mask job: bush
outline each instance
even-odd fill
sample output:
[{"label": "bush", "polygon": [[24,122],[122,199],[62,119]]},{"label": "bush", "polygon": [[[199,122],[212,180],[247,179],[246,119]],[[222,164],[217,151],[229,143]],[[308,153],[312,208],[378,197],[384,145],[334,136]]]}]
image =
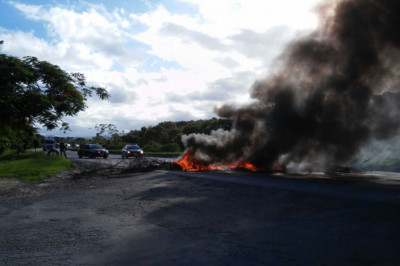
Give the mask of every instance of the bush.
[{"label": "bush", "polygon": [[160,143],[153,141],[150,142],[146,144],[145,144],[143,148],[145,152],[156,152],[160,151],[160,150],[162,146]]},{"label": "bush", "polygon": [[168,143],[166,144],[161,147],[161,151],[164,152],[177,152],[181,151],[179,145],[175,143]]}]

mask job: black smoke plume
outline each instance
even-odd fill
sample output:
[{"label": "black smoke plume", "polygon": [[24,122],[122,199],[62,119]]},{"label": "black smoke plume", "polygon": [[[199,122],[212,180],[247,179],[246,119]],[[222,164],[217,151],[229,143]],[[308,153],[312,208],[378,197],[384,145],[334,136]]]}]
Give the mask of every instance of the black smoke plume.
[{"label": "black smoke plume", "polygon": [[320,27],[314,32],[290,44],[281,57],[279,69],[265,80],[255,82],[252,87],[251,96],[258,101],[250,106],[240,107],[226,105],[215,111],[219,116],[234,119],[234,125],[231,131],[218,130],[209,135],[193,134],[182,137],[182,141],[202,164],[216,163],[227,164],[242,160],[246,160],[259,167],[270,169],[278,164],[298,163],[306,161],[319,163],[325,166],[343,164],[354,158],[362,147],[371,141],[389,138],[398,134],[400,126],[400,48],[400,0],[344,0],[327,2],[319,7]]}]

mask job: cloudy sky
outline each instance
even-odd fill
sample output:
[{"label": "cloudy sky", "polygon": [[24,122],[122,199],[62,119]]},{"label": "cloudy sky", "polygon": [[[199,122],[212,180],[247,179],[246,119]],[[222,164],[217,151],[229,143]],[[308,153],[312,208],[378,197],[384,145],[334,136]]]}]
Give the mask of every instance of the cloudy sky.
[{"label": "cloudy sky", "polygon": [[[101,123],[114,124],[120,131],[125,130],[139,129],[143,126],[151,126],[163,121],[183,121],[212,118],[216,116],[213,112],[214,108],[226,103],[242,104],[250,102],[249,89],[255,80],[265,77],[274,67],[274,60],[289,42],[313,30],[318,25],[314,7],[320,2],[316,0],[262,0],[106,0],[101,1],[59,0],[0,0],[0,39],[5,41],[0,47],[1,53],[21,57],[29,55],[58,65],[68,72],[79,72],[85,75],[89,84],[106,88],[111,96],[106,102],[93,98],[87,102],[88,108],[74,117],[64,119],[71,124],[72,131],[65,133],[70,136],[91,136],[95,134],[94,126]],[[40,133],[62,136],[62,131],[45,132]]]}]

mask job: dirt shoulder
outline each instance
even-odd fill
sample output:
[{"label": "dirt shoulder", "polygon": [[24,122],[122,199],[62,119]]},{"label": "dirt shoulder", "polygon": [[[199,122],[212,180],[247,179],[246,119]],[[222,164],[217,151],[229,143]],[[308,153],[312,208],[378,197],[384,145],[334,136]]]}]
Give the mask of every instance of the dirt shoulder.
[{"label": "dirt shoulder", "polygon": [[15,187],[22,184],[21,180],[15,179],[0,178],[0,194],[2,194]]}]

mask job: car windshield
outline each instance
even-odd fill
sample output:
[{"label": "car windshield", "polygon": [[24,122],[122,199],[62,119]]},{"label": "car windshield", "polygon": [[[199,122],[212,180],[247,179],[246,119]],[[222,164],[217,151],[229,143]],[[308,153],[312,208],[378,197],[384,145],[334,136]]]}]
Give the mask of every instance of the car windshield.
[{"label": "car windshield", "polygon": [[137,145],[129,145],[125,148],[130,149],[135,149],[136,150],[141,148]]},{"label": "car windshield", "polygon": [[91,144],[91,149],[103,149],[103,147],[99,145],[95,144],[93,144],[92,146]]}]

